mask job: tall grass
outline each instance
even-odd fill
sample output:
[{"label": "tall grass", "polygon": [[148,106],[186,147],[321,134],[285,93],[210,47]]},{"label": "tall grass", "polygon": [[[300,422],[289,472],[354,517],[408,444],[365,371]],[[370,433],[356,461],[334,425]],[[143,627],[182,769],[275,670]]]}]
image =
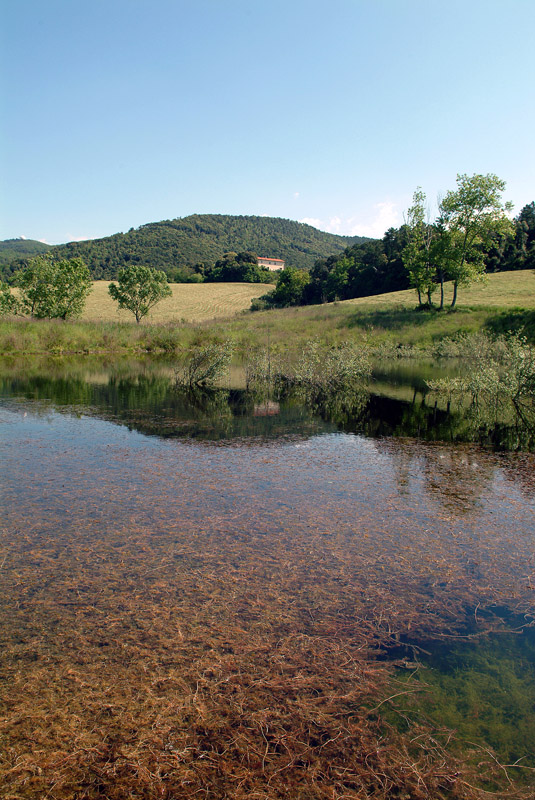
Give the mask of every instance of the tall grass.
[{"label": "tall grass", "polygon": [[[487,288],[477,286],[463,291],[456,311],[417,310],[414,293],[409,291],[321,305],[273,310],[252,313],[243,309],[243,298],[263,290],[263,286],[248,284],[183,284],[173,289],[196,298],[203,308],[189,321],[185,321],[177,305],[172,321],[148,322],[136,325],[131,314],[117,322],[115,310],[111,315],[101,306],[101,317],[67,322],[13,318],[0,318],[0,353],[99,353],[173,353],[188,347],[192,341],[232,341],[238,354],[246,353],[254,346],[265,347],[268,342],[272,353],[302,350],[305,342],[318,338],[333,347],[349,340],[359,346],[380,350],[385,354],[405,355],[412,352],[433,351],[444,338],[486,331],[494,335],[511,331],[522,331],[530,341],[535,341],[535,275],[530,270],[489,275]],[[97,312],[89,306],[84,313],[86,317]],[[236,314],[239,294],[243,313]],[[235,291],[234,300],[225,305],[222,298],[230,298]],[[104,295],[105,281],[99,289]]]}]

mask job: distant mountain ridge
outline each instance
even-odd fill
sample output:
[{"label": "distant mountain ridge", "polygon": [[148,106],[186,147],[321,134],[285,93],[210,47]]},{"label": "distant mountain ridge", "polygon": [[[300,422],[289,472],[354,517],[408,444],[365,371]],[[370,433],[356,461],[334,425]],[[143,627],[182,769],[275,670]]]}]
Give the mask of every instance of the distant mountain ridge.
[{"label": "distant mountain ridge", "polygon": [[22,258],[29,258],[48,251],[52,246],[36,240],[19,238],[0,241],[0,264],[9,264]]},{"label": "distant mountain ridge", "polygon": [[[81,257],[88,265],[94,279],[111,279],[116,277],[118,269],[130,263],[139,263],[163,270],[173,279],[191,276],[197,264],[212,264],[226,252],[252,251],[261,256],[269,256],[284,259],[287,266],[310,269],[318,259],[341,253],[347,247],[362,241],[367,241],[367,237],[341,236],[321,231],[307,224],[281,218],[254,216],[239,216],[212,214],[197,214],[186,217],[145,224],[138,228],[99,239],[54,246],[51,252],[62,257]],[[5,263],[0,250],[0,263]]]}]

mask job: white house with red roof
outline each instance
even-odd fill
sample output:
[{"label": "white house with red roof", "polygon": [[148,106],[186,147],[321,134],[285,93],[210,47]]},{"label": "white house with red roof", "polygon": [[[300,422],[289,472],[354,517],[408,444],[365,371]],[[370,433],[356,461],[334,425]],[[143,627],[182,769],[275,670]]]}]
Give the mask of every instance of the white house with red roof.
[{"label": "white house with red roof", "polygon": [[266,268],[272,271],[280,270],[284,269],[285,265],[285,261],[283,259],[268,257],[258,257],[258,265]]}]

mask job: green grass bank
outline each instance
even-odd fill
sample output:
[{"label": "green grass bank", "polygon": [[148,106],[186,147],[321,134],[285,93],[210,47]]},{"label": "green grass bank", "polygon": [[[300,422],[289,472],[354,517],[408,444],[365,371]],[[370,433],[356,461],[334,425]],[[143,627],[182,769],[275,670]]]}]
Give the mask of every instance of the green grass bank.
[{"label": "green grass bank", "polygon": [[[95,297],[81,319],[72,321],[40,320],[3,317],[0,321],[0,354],[28,354],[33,353],[72,354],[105,353],[121,355],[135,353],[171,353],[187,348],[193,343],[230,339],[241,350],[268,344],[276,349],[300,350],[304,342],[317,337],[332,344],[348,340],[389,353],[431,352],[442,339],[461,333],[469,334],[483,331],[494,334],[523,330],[530,341],[535,341],[535,275],[531,270],[490,275],[484,285],[479,284],[462,291],[456,311],[417,310],[415,292],[406,291],[313,306],[271,310],[252,313],[237,305],[250,302],[251,284],[243,296],[237,284],[232,285],[232,299],[227,305],[219,284],[204,284],[205,296],[199,302],[201,311],[184,316],[183,309],[177,308],[175,317],[167,308],[163,320],[156,315],[138,326],[132,318],[119,318],[111,305],[95,305]],[[174,297],[178,296],[183,285],[178,285],[173,287]],[[211,305],[210,291],[217,293],[216,301]],[[96,297],[101,294],[102,286],[97,286]]]}]

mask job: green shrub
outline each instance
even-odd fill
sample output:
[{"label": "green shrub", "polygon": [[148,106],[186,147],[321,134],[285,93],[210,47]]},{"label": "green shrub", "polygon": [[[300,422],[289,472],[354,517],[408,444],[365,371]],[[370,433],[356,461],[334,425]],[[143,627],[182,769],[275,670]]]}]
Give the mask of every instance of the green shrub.
[{"label": "green shrub", "polygon": [[177,384],[190,387],[214,385],[228,369],[232,360],[233,350],[233,343],[228,340],[224,342],[216,342],[194,345],[186,354],[182,367],[177,372]]}]

